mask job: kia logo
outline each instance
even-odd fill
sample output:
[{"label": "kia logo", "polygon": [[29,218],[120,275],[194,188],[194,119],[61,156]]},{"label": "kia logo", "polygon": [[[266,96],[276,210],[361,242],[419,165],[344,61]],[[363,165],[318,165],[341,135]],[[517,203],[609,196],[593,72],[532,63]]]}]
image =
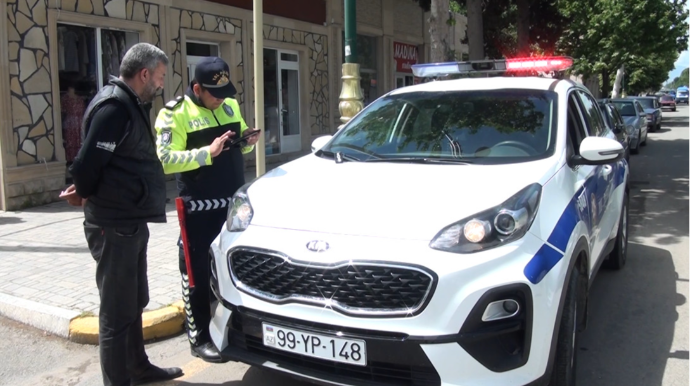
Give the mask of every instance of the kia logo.
[{"label": "kia logo", "polygon": [[327,242],[319,240],[315,240],[308,242],[306,246],[308,250],[315,252],[323,252],[329,249],[329,245]]}]

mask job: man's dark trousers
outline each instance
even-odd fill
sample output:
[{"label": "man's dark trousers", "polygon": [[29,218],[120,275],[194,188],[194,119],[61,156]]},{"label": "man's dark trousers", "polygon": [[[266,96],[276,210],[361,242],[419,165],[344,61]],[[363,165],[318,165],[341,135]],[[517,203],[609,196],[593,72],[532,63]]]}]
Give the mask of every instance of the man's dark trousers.
[{"label": "man's dark trousers", "polygon": [[97,263],[96,278],[101,300],[99,316],[99,346],[104,386],[130,386],[132,377],[142,373],[149,365],[144,346],[142,324],[142,313],[149,300],[147,273],[147,245],[149,237],[149,231],[146,223],[131,226],[113,227],[102,227],[84,222],[86,239],[92,255]]},{"label": "man's dark trousers", "polygon": [[187,320],[186,326],[189,340],[192,345],[198,346],[211,342],[209,327],[211,319],[211,312],[210,305],[212,301],[210,287],[210,245],[220,232],[226,220],[227,209],[186,213],[186,230],[189,247],[192,272],[195,288],[190,291],[183,247],[179,241],[179,268],[182,275],[182,288]]}]

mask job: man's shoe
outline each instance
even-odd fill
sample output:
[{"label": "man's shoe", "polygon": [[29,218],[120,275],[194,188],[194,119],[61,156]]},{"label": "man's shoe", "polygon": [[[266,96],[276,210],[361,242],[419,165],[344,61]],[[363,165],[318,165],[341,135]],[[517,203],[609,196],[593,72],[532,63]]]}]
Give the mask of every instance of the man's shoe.
[{"label": "man's shoe", "polygon": [[191,347],[191,352],[192,356],[200,358],[206,362],[217,363],[222,363],[222,358],[220,354],[216,348],[211,342]]},{"label": "man's shoe", "polygon": [[140,374],[135,375],[132,380],[131,385],[133,386],[162,381],[171,380],[179,377],[183,375],[183,371],[179,368],[175,367],[169,368],[160,368],[151,364],[145,371]]}]

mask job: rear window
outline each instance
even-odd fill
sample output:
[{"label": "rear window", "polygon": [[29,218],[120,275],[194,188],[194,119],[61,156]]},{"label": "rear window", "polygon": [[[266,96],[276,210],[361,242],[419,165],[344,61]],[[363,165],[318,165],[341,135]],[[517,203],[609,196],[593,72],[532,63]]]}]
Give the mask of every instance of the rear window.
[{"label": "rear window", "polygon": [[636,111],[632,101],[630,102],[623,102],[615,101],[617,102],[612,102],[622,116],[637,116]]},{"label": "rear window", "polygon": [[478,163],[510,163],[537,159],[552,155],[555,144],[556,127],[557,95],[550,91],[528,90],[457,91],[401,93],[389,95],[379,99],[370,105],[341,130],[324,151],[341,152],[363,161],[373,157],[380,158],[458,158]]},{"label": "rear window", "polygon": [[644,99],[640,98],[642,99],[637,99],[640,104],[646,109],[651,109],[655,108],[654,101],[655,100],[649,99]]},{"label": "rear window", "polygon": [[665,95],[667,96],[663,96],[659,99],[662,101],[673,101],[673,98],[671,96]]}]

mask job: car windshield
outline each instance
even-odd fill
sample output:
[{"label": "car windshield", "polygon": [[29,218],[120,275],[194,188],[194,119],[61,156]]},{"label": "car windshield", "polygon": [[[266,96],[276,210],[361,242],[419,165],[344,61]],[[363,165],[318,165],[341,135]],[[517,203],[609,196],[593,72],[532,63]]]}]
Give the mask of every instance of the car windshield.
[{"label": "car windshield", "polygon": [[380,98],[355,117],[343,130],[338,133],[322,153],[333,155],[340,153],[350,160],[365,161],[413,162],[421,160],[459,160],[475,163],[508,163],[532,160],[549,156],[555,146],[557,99],[556,93],[550,91],[528,90],[502,90],[498,91],[457,91],[396,93]]},{"label": "car windshield", "polygon": [[639,98],[641,99],[637,99],[643,107],[643,108],[647,109],[651,109],[655,108],[653,99]]},{"label": "car windshield", "polygon": [[621,102],[615,101],[617,102],[612,102],[618,110],[621,115],[624,116],[637,116],[636,111],[633,102]]}]

